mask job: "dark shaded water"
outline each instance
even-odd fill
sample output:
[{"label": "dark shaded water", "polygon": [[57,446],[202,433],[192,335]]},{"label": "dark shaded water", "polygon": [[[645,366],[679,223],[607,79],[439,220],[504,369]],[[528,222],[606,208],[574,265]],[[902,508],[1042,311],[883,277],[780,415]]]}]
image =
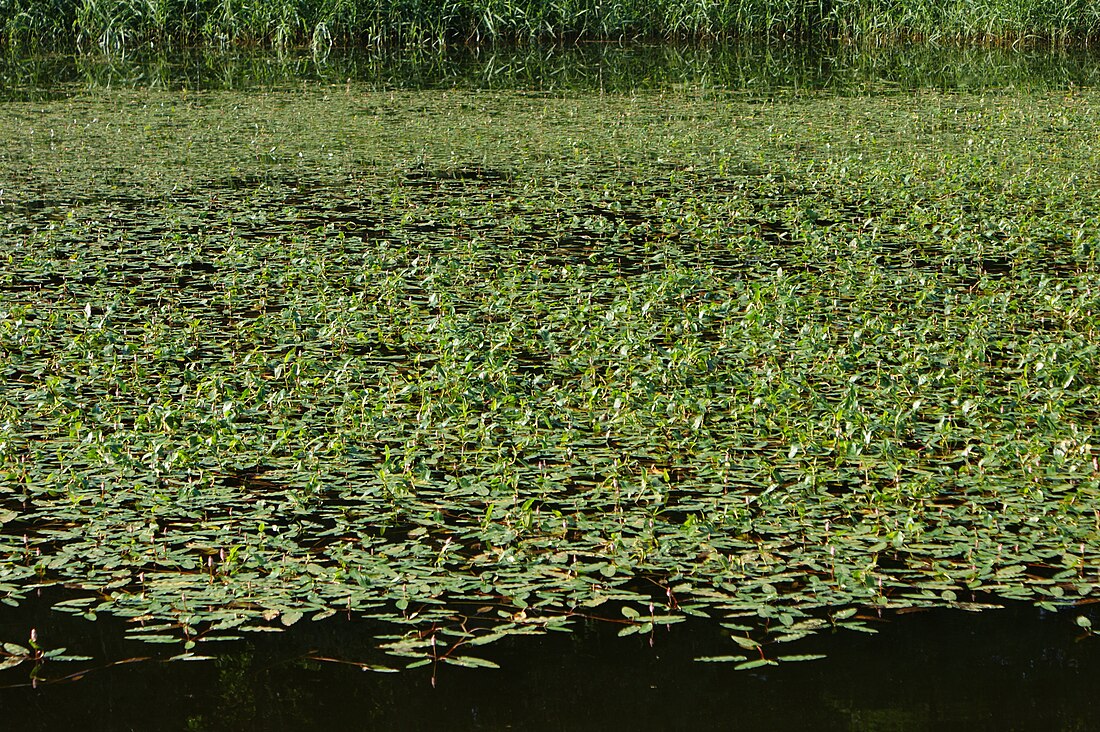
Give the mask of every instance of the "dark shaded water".
[{"label": "dark shaded water", "polygon": [[[617,638],[613,626],[589,626],[576,633],[512,639],[486,648],[502,670],[469,670],[444,665],[398,674],[363,672],[357,666],[307,660],[309,655],[336,656],[355,661],[375,660],[369,624],[336,619],[298,624],[284,634],[260,635],[226,647],[226,653],[209,662],[138,662],[90,671],[80,680],[28,685],[29,665],[0,674],[0,709],[7,729],[187,730],[582,729],[881,730],[1086,730],[1099,728],[1100,637],[1083,636],[1073,620],[1082,610],[1055,615],[1022,606],[976,614],[947,610],[920,612],[876,623],[878,635],[843,632],[806,640],[797,650],[828,653],[826,660],[786,664],[763,673],[692,661],[696,655],[732,651],[732,643],[711,624],[672,627],[649,638]],[[149,652],[149,646],[121,642],[118,622],[73,619],[33,604],[0,613],[0,628],[5,638],[24,638],[36,626],[40,642],[115,660]],[[45,665],[39,673],[48,680],[91,664]]]}]

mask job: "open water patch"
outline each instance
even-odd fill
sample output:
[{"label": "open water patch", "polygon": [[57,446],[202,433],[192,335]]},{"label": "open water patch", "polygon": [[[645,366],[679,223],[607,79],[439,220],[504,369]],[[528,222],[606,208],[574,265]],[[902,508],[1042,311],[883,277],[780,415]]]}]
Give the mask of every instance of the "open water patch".
[{"label": "open water patch", "polygon": [[169,663],[149,656],[149,645],[121,642],[119,623],[106,619],[90,624],[49,611],[39,602],[0,611],[0,632],[17,638],[35,628],[40,643],[96,655],[96,663],[44,663],[32,672],[32,663],[0,673],[0,701],[11,724],[27,730],[56,729],[58,725],[85,724],[101,729],[306,730],[345,727],[360,729],[605,729],[609,727],[777,730],[1091,729],[1100,723],[1100,707],[1092,690],[1100,667],[1097,639],[1084,636],[1070,615],[1048,613],[1020,605],[979,615],[936,609],[875,621],[876,636],[824,635],[814,639],[812,650],[828,654],[824,661],[745,673],[692,659],[731,641],[711,624],[695,622],[622,639],[606,624],[586,624],[573,633],[510,639],[494,645],[490,655],[501,670],[467,669],[439,664],[401,675],[363,672],[378,659],[369,625],[338,618],[296,626],[281,634],[256,634],[219,652],[213,660]]}]

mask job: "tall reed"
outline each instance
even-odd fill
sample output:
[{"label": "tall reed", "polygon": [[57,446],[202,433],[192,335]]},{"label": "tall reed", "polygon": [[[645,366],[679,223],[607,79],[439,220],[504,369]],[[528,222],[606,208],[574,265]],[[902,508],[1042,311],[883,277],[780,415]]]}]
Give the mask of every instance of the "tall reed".
[{"label": "tall reed", "polygon": [[873,43],[901,39],[1011,43],[1030,40],[1053,42],[1086,42],[1100,38],[1100,4],[1094,0],[0,0],[0,39],[8,44],[74,44],[81,47],[123,48],[147,44],[170,46],[205,44],[298,46],[363,45],[439,46],[497,42],[720,39],[738,37],[765,39],[796,38],[830,38]]}]

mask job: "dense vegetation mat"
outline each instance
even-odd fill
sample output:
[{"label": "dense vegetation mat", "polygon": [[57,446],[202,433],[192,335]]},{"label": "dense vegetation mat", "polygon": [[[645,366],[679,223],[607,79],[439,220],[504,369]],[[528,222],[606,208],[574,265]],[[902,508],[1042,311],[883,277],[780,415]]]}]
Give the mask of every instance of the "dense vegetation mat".
[{"label": "dense vegetation mat", "polygon": [[128,617],[134,637],[201,654],[215,641],[344,612],[393,624],[385,646],[396,656],[486,665],[475,647],[506,635],[564,628],[576,617],[608,618],[634,634],[696,614],[729,626],[734,640],[712,655],[751,666],[800,655],[782,644],[834,625],[863,630],[877,611],[938,605],[978,609],[1007,598],[1055,608],[1093,600],[1100,579],[1097,351],[1100,304],[1097,95],[1092,92],[749,96],[691,89],[631,94],[427,91],[373,92],[350,84],[265,93],[110,90],[0,106],[0,596],[12,604],[44,584],[71,590],[59,610]]}]

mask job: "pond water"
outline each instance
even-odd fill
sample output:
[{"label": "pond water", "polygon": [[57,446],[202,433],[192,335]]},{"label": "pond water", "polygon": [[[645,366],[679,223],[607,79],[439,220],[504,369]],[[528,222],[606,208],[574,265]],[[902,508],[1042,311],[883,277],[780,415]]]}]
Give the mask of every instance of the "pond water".
[{"label": "pond water", "polygon": [[[694,623],[657,632],[650,637],[618,638],[606,624],[589,624],[572,633],[509,640],[492,648],[500,670],[439,667],[395,674],[368,673],[350,665],[309,660],[323,656],[365,661],[374,658],[373,628],[339,619],[297,626],[285,634],[260,636],[227,650],[210,662],[137,662],[105,668],[98,662],[81,679],[50,683],[52,669],[44,668],[37,688],[30,687],[26,674],[4,676],[10,686],[0,689],[0,705],[9,724],[32,731],[77,726],[106,730],[142,730],[501,729],[561,730],[606,728],[780,730],[1087,730],[1100,725],[1100,703],[1094,691],[1100,668],[1100,650],[1069,618],[1019,605],[979,614],[945,610],[924,611],[874,623],[877,635],[841,633],[814,638],[814,650],[829,654],[824,660],[750,672],[692,661],[724,642],[712,624]],[[73,649],[113,663],[148,653],[147,645],[121,642],[120,623],[76,621],[34,605],[0,614],[5,637],[18,637],[36,624],[43,639],[65,639]]]},{"label": "pond water", "polygon": [[558,729],[632,723],[648,728],[1090,729],[1100,721],[1089,688],[1100,662],[1092,606],[1100,592],[1100,366],[1100,98],[1097,56],[1075,51],[730,47],[606,47],[396,54],[5,57],[0,66],[0,637],[0,708],[22,727],[213,729],[367,726]]}]

